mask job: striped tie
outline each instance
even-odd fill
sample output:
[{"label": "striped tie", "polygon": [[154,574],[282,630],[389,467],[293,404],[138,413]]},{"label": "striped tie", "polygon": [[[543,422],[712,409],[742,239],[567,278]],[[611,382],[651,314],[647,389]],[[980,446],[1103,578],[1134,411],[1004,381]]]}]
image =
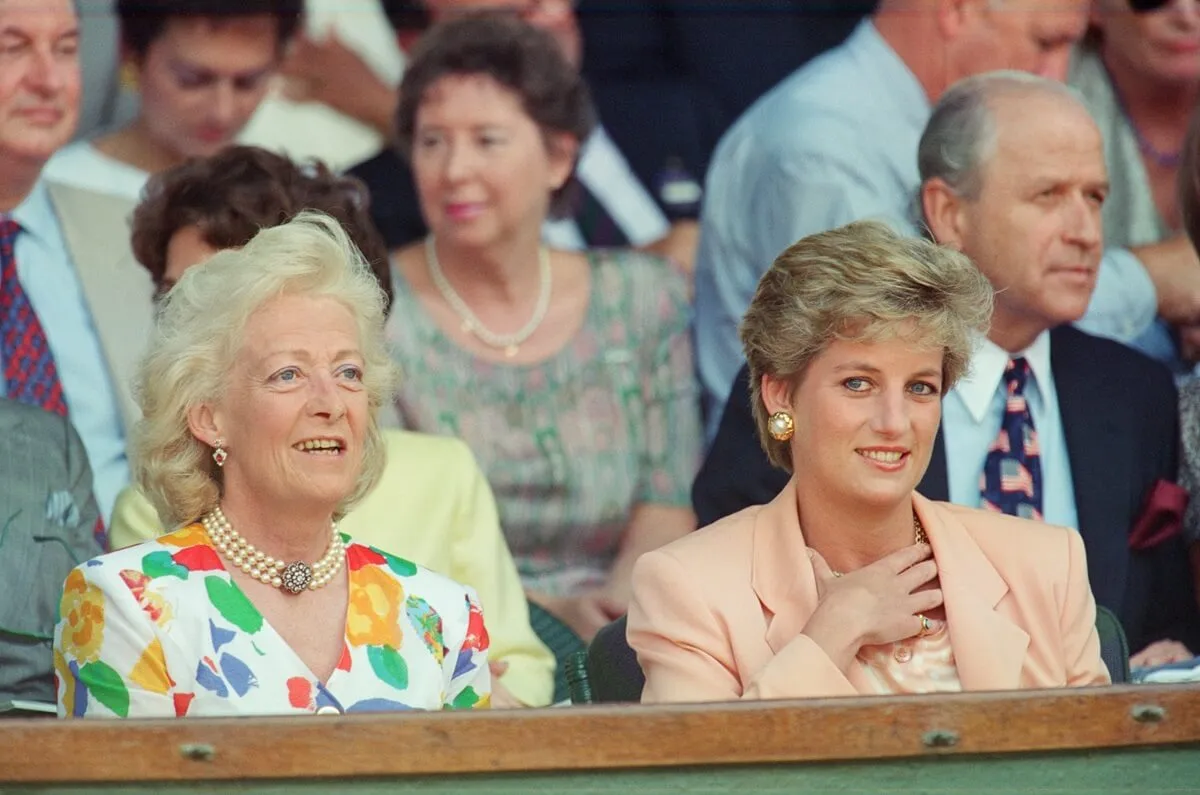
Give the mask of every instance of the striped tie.
[{"label": "striped tie", "polygon": [[[20,225],[10,218],[0,215],[0,359],[4,363],[5,397],[18,402],[36,406],[60,416],[67,416],[67,405],[55,362],[41,323],[18,277],[15,250],[16,237],[21,231]],[[97,520],[92,532],[101,548],[107,550],[107,538],[102,518]]]},{"label": "striped tie", "polygon": [[983,508],[1023,518],[1040,520],[1042,516],[1042,476],[1037,434],[1024,392],[1031,371],[1026,359],[1021,357],[1009,360],[1004,375],[1006,394],[1005,410],[999,434],[989,449],[980,481]]}]

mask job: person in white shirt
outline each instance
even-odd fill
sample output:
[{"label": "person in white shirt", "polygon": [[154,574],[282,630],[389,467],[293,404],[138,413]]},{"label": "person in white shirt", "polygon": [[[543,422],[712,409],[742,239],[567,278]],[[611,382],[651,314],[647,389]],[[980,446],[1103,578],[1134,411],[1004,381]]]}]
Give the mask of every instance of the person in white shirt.
[{"label": "person in white shirt", "polygon": [[118,0],[116,7],[120,25],[124,75],[136,85],[140,106],[136,118],[117,130],[63,148],[46,166],[46,176],[56,182],[136,200],[148,176],[183,162],[187,157],[211,155],[233,142],[258,107],[299,23],[303,0],[203,0],[179,9],[167,0]]}]

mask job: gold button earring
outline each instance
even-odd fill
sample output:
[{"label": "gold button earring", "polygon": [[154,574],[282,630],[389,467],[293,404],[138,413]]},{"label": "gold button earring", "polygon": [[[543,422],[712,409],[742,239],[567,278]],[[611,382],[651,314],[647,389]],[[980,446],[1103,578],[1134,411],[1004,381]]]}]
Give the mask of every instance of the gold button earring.
[{"label": "gold button earring", "polygon": [[769,416],[767,427],[769,435],[776,441],[785,442],[789,441],[793,437],[794,431],[794,421],[792,417],[788,412],[782,411],[778,411]]}]

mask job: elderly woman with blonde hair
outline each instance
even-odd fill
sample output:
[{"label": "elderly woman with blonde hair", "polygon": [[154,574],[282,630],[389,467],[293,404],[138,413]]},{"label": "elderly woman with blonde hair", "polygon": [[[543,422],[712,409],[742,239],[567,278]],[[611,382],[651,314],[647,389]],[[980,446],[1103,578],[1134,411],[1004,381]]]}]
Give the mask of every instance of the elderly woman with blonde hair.
[{"label": "elderly woman with blonde hair", "polygon": [[974,333],[986,326],[993,300],[990,285],[965,256],[922,240],[898,237],[880,223],[862,222],[805,238],[782,253],[762,279],[740,330],[751,374],[754,413],[762,443],[773,463],[794,473],[786,488],[768,505],[751,507],[642,557],[635,568],[627,634],[647,677],[642,700],[650,702],[761,699],[1067,686],[1106,683],[1081,538],[1069,529],[926,500],[914,491],[930,460],[944,394],[965,371]]},{"label": "elderly woman with blonde hair", "polygon": [[110,717],[326,713],[487,706],[490,686],[486,631],[473,590],[390,554],[358,543],[338,531],[337,520],[373,487],[386,461],[375,413],[391,393],[393,374],[382,333],[385,295],[341,227],[327,216],[310,213],[261,232],[242,249],[220,252],[202,266],[190,269],[166,298],[137,383],[144,418],[135,434],[135,471],[138,483],[166,524],[181,530],[86,562],[71,573],[66,581],[54,646],[60,716]]}]

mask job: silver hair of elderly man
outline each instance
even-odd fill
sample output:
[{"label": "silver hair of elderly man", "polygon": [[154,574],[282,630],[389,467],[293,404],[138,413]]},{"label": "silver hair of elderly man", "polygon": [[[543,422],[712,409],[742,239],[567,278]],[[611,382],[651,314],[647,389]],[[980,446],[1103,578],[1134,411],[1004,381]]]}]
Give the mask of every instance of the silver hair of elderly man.
[{"label": "silver hair of elderly man", "polygon": [[[921,185],[934,178],[939,178],[961,196],[969,199],[977,197],[981,188],[981,168],[995,152],[998,134],[993,102],[1001,97],[1040,94],[1058,97],[1088,112],[1081,96],[1077,90],[1061,82],[1026,72],[1011,70],[1001,70],[975,75],[958,81],[945,92],[937,103],[920,139],[917,155]],[[913,207],[915,218],[922,219],[919,188]]]}]

